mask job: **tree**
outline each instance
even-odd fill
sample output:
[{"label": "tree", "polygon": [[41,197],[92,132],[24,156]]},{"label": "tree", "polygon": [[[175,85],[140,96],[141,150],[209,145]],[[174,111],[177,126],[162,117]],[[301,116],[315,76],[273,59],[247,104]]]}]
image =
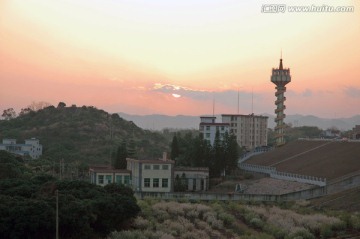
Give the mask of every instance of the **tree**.
[{"label": "tree", "polygon": [[180,154],[178,142],[176,134],[173,137],[173,139],[171,145],[171,151],[170,156],[172,160],[176,160],[176,159],[179,155]]},{"label": "tree", "polygon": [[65,108],[66,106],[67,105],[63,102],[59,102],[57,108]]},{"label": "tree", "polygon": [[174,191],[177,192],[182,192],[187,190],[187,179],[184,173],[183,173],[180,178],[179,175],[176,175],[174,182]]},{"label": "tree", "polygon": [[201,136],[198,136],[194,138],[192,146],[192,154],[191,152],[192,158],[191,162],[192,160],[191,166],[198,167],[210,167],[211,163],[210,158],[211,160],[211,146],[208,142],[208,141],[203,139]]},{"label": "tree", "polygon": [[225,132],[224,137],[222,142],[223,144],[224,153],[225,171],[226,175],[228,174],[237,167],[237,162],[240,154],[239,151],[239,146],[237,143],[236,136],[232,134],[228,134],[228,132]]},{"label": "tree", "polygon": [[36,112],[37,111],[45,108],[51,106],[51,104],[47,102],[41,101],[39,102],[33,102],[26,108],[28,108],[32,111]]},{"label": "tree", "polygon": [[123,140],[122,144],[118,147],[116,155],[114,164],[114,168],[119,169],[126,169],[126,163],[127,165],[126,159],[128,155],[127,151],[126,142],[127,141]]},{"label": "tree", "polygon": [[16,117],[16,113],[14,109],[12,108],[7,108],[9,109],[5,109],[3,112],[2,117],[4,117],[5,120],[9,120],[14,118]]},{"label": "tree", "polygon": [[224,151],[222,143],[220,139],[220,132],[218,131],[216,131],[216,133],[212,149],[212,161],[210,165],[210,173],[213,177],[217,177],[221,175],[221,174],[225,168],[224,155]]},{"label": "tree", "polygon": [[31,112],[32,110],[28,107],[26,108],[22,108],[19,114],[21,116],[25,115]]},{"label": "tree", "polygon": [[136,145],[134,139],[131,138],[128,145],[127,152],[127,156],[132,158],[136,158]]}]

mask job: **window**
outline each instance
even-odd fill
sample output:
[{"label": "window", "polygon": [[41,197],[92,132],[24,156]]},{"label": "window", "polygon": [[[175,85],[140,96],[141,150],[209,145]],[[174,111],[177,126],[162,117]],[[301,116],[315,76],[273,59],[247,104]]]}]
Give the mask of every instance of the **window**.
[{"label": "window", "polygon": [[210,133],[206,133],[206,138],[210,138]]},{"label": "window", "polygon": [[153,181],[153,186],[154,188],[158,188],[159,186],[159,178],[154,178]]},{"label": "window", "polygon": [[210,126],[206,126],[206,130],[209,131],[210,131]]},{"label": "window", "polygon": [[168,170],[169,169],[169,165],[162,165],[162,169],[164,170]]},{"label": "window", "polygon": [[155,170],[159,170],[160,169],[160,165],[153,165],[153,169]]},{"label": "window", "polygon": [[144,178],[144,186],[145,188],[149,188],[150,186],[150,178]]},{"label": "window", "polygon": [[98,178],[98,182],[99,184],[103,184],[104,182],[104,175],[99,175]]},{"label": "window", "polygon": [[115,181],[117,184],[121,184],[122,182],[122,176],[120,175],[116,175],[115,180]]},{"label": "window", "polygon": [[162,181],[162,188],[168,188],[168,179],[167,178],[163,178]]},{"label": "window", "polygon": [[224,126],[221,126],[221,130],[224,131]]},{"label": "window", "polygon": [[112,176],[110,175],[106,175],[106,183],[112,183]]},{"label": "window", "polygon": [[129,175],[125,175],[127,176],[124,176],[124,184],[126,185],[130,185],[130,181],[131,179]]},{"label": "window", "polygon": [[147,164],[145,164],[144,167],[145,170],[150,170],[151,169],[151,165]]}]

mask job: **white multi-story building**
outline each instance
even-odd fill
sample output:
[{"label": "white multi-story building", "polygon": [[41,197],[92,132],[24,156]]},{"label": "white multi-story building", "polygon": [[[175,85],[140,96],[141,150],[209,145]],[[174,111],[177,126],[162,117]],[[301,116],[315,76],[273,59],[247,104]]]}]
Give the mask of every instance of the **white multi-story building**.
[{"label": "white multi-story building", "polygon": [[200,119],[199,131],[203,138],[204,139],[210,142],[211,145],[213,145],[217,131],[219,131],[220,136],[220,140],[222,140],[225,133],[226,132],[230,133],[229,132],[229,123],[216,123],[216,117],[214,116],[201,116]]},{"label": "white multi-story building", "polygon": [[268,117],[266,116],[256,115],[252,114],[248,115],[232,114],[222,114],[222,122],[230,125],[230,132],[237,136],[237,142],[241,147],[245,147],[247,150],[251,150],[257,147],[267,146],[267,121]]},{"label": "white multi-story building", "polygon": [[33,159],[35,159],[39,158],[42,154],[42,145],[40,144],[38,139],[32,138],[30,139],[26,139],[24,144],[18,144],[16,143],[16,139],[3,139],[3,143],[1,144],[0,145],[0,150],[5,150],[9,152],[17,154],[23,156],[29,156]]}]

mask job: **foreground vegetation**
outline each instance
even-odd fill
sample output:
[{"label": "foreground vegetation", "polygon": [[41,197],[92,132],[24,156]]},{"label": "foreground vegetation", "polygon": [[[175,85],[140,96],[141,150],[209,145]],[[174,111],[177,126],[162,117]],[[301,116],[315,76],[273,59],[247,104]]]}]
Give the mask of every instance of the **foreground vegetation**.
[{"label": "foreground vegetation", "polygon": [[141,208],[141,212],[132,225],[132,229],[118,232],[114,232],[109,235],[108,239],[143,239],[147,238],[160,239],[167,239],[182,238],[186,239],[219,238],[270,239],[274,238],[279,239],[302,239],[329,238],[345,236],[348,234],[352,234],[360,229],[360,214],[337,213],[331,212],[318,212],[309,208],[307,202],[290,203],[282,204],[271,204],[232,202],[186,202],[162,201],[151,199],[146,199],[138,202]]},{"label": "foreground vegetation", "polygon": [[22,238],[54,238],[56,229],[56,196],[58,193],[59,231],[60,238],[100,238],[108,235],[111,231],[120,230],[127,227],[133,217],[139,213],[140,209],[138,205],[131,189],[121,185],[109,184],[104,187],[98,186],[82,181],[58,180],[49,175],[34,172],[21,162],[21,158],[16,157],[4,151],[0,151],[0,232],[1,238],[7,238],[11,239]]}]

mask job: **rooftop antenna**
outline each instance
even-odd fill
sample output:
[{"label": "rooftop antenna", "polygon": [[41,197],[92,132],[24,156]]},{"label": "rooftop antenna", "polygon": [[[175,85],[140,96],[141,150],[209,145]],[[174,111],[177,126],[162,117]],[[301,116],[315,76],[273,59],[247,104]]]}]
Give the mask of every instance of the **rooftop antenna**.
[{"label": "rooftop antenna", "polygon": [[252,99],[251,112],[253,115],[253,86],[252,89]]},{"label": "rooftop antenna", "polygon": [[238,88],[237,102],[237,114],[239,114],[239,90]]},{"label": "rooftop antenna", "polygon": [[215,108],[215,96],[213,93],[213,116],[214,118]]}]

